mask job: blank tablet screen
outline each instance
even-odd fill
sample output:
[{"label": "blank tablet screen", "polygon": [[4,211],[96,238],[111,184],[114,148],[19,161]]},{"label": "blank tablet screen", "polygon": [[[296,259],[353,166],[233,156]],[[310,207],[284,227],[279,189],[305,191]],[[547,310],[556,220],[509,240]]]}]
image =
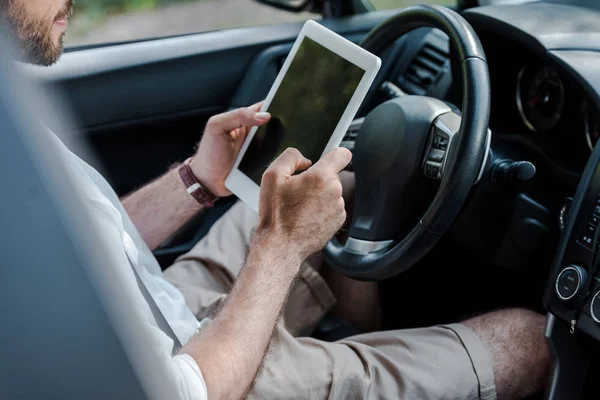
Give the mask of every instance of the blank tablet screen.
[{"label": "blank tablet screen", "polygon": [[268,109],[271,114],[271,120],[257,130],[237,168],[260,186],[262,175],[272,161],[276,158],[288,147],[295,147],[314,164],[320,157],[328,143],[333,132],[349,103],[365,72],[364,70],[311,39],[305,36]]}]

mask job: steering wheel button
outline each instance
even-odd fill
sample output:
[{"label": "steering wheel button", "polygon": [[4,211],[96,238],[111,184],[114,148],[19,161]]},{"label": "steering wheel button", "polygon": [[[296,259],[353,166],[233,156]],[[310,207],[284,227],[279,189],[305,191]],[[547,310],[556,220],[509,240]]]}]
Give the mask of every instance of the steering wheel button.
[{"label": "steering wheel button", "polygon": [[442,162],[443,159],[445,154],[443,151],[435,150],[437,149],[432,149],[429,154],[428,156],[428,160],[436,162]]},{"label": "steering wheel button", "polygon": [[431,178],[438,179],[440,174],[441,168],[439,164],[431,162],[428,161],[425,165],[425,174],[426,176]]},{"label": "steering wheel button", "polygon": [[432,147],[435,149],[441,150],[442,151],[446,151],[448,146],[449,140],[448,138],[439,136],[440,135],[435,135],[433,141]]}]

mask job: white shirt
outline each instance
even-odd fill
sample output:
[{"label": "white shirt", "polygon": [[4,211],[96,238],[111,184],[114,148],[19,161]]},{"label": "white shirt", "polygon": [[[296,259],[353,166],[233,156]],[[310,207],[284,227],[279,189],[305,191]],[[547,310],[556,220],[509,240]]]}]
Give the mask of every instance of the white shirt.
[{"label": "white shirt", "polygon": [[77,188],[81,191],[99,232],[114,250],[110,255],[117,270],[112,271],[132,293],[132,297],[147,321],[152,342],[159,351],[166,364],[168,372],[176,384],[180,400],[204,400],[208,398],[205,382],[197,363],[187,354],[172,356],[173,340],[159,328],[150,308],[139,288],[127,257],[129,256],[141,279],[182,345],[186,344],[200,327],[200,323],[187,306],[180,291],[163,278],[160,266],[123,207],[118,196],[100,173],[69,150],[55,134],[49,131],[50,135],[55,139],[58,150],[71,174]]}]

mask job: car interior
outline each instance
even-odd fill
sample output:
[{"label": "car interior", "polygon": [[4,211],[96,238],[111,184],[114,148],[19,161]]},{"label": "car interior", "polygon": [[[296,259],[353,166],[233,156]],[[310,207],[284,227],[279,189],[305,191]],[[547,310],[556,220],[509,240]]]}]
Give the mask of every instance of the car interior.
[{"label": "car interior", "polygon": [[[600,215],[600,148],[596,146],[600,133],[600,7],[582,0],[515,2],[462,2],[446,9],[457,11],[467,25],[443,11],[444,7],[415,6],[407,9],[376,11],[365,9],[361,0],[330,0],[317,22],[380,55],[382,69],[342,143],[356,154],[349,168],[358,174],[355,222],[368,213],[377,223],[367,230],[353,224],[349,235],[368,248],[353,249],[331,242],[325,250],[333,266],[350,277],[379,282],[385,329],[403,329],[452,322],[504,307],[524,307],[549,316],[545,336],[553,356],[552,377],[543,399],[597,399],[594,378],[600,370],[600,257],[596,257]],[[173,164],[189,158],[210,116],[263,100],[303,24],[294,22],[69,48],[59,63],[49,68],[22,67],[26,73],[63,96],[75,119],[73,134],[87,142],[97,158],[89,161],[103,174],[122,197],[163,173]],[[197,243],[237,199],[233,196],[220,200],[215,207],[200,214],[154,252],[164,270]],[[361,172],[379,164],[360,152],[362,148],[389,140],[388,162],[377,181],[361,177]],[[351,327],[324,321],[313,336],[331,341],[357,331]],[[444,161],[432,162],[433,149],[442,149]],[[414,125],[404,124],[399,115],[415,117]],[[393,195],[381,188],[382,182],[396,191]],[[439,120],[446,112],[453,116],[449,121]],[[451,130],[438,134],[441,124]]]}]

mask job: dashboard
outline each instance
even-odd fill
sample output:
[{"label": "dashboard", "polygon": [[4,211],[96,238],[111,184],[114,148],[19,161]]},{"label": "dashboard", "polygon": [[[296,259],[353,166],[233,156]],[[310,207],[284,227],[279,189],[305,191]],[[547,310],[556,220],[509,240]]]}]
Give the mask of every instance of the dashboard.
[{"label": "dashboard", "polygon": [[544,158],[551,168],[563,172],[556,175],[566,183],[572,184],[575,178],[580,176],[592,151],[599,139],[598,122],[598,108],[575,76],[556,61],[546,55],[542,55],[522,43],[504,38],[495,33],[483,32],[480,37],[488,58],[492,88],[492,113],[490,117],[490,126],[496,135],[520,143]]},{"label": "dashboard", "polygon": [[596,144],[599,136],[595,108],[579,94],[551,64],[542,64],[530,63],[523,65],[516,76],[515,101],[522,122],[530,132],[554,135],[567,135],[578,132],[582,134],[575,138],[579,144],[584,141],[590,153]]},{"label": "dashboard", "polygon": [[[600,13],[586,9],[546,3],[536,3],[524,5],[476,7],[462,14],[473,27],[482,44],[488,63],[491,88],[491,111],[489,125],[492,135],[491,151],[483,178],[474,189],[467,203],[448,234],[463,248],[477,253],[483,262],[507,268],[529,268],[533,265],[549,266],[560,239],[576,190],[600,136]],[[462,81],[454,62],[447,35],[436,29],[417,29],[397,43],[397,52],[391,51],[383,61],[388,64],[377,103],[402,94],[430,96],[443,100],[460,111],[462,100]],[[493,172],[495,166],[505,161],[530,163],[536,169],[533,179],[521,182],[500,182],[494,179]]]},{"label": "dashboard", "polygon": [[[598,98],[599,83],[581,76],[581,72],[554,55],[572,49],[598,55],[600,50],[600,39],[593,43],[594,37],[580,30],[591,29],[596,30],[600,23],[600,13],[588,9],[582,17],[580,8],[541,3],[527,5],[478,7],[468,11],[464,15],[474,28],[484,48],[488,62],[492,92],[490,127],[495,141],[509,142],[536,160],[542,170],[547,168],[559,182],[574,190],[586,164],[600,136],[600,110]],[[397,60],[386,76],[387,82],[408,94],[425,95],[445,100],[459,108],[462,98],[460,77],[454,68],[447,36],[436,29],[413,32],[402,50],[402,57]],[[558,22],[553,26],[559,31],[552,31],[552,24],[531,24],[539,18],[552,18]],[[564,22],[572,16],[573,24]]]}]

